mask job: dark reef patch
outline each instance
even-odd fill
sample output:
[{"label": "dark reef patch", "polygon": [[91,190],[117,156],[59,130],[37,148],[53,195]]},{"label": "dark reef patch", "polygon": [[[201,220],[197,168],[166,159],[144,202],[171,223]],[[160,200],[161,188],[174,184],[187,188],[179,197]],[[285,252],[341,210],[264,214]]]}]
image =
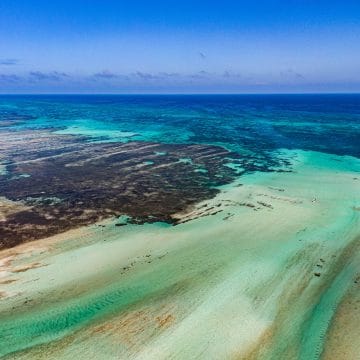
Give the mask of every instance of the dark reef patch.
[{"label": "dark reef patch", "polygon": [[[215,196],[218,191],[215,187],[232,182],[235,178],[245,172],[254,171],[271,171],[268,165],[280,165],[265,159],[252,159],[243,157],[220,146],[196,144],[166,144],[151,142],[105,143],[89,142],[88,138],[69,135],[60,135],[43,129],[39,130],[2,131],[0,142],[0,162],[6,165],[6,172],[0,175],[0,197],[10,200],[19,205],[16,211],[11,211],[0,217],[0,249],[14,246],[23,242],[43,238],[77,227],[94,223],[100,220],[125,214],[131,218],[131,222],[137,224],[160,221],[176,224],[176,220],[171,216],[198,202]],[[234,162],[241,170],[227,165]]]},{"label": "dark reef patch", "polygon": [[[27,207],[7,215],[0,228],[0,248],[11,247],[23,242],[43,238],[76,227],[93,223],[102,219],[125,214],[131,216],[133,222],[138,223],[160,221],[173,222],[171,215],[201,200],[213,197],[218,191],[214,187],[231,182],[236,176],[236,172],[225,165],[232,159],[241,160],[238,155],[218,146],[194,145],[171,145],[141,142],[119,143],[91,143],[80,137],[59,135],[42,130],[2,133],[0,144],[1,160],[7,163],[7,172],[0,177],[0,196],[15,202],[23,203]],[[190,158],[191,162],[178,161],[183,158]],[[207,170],[199,173],[198,168]]]}]

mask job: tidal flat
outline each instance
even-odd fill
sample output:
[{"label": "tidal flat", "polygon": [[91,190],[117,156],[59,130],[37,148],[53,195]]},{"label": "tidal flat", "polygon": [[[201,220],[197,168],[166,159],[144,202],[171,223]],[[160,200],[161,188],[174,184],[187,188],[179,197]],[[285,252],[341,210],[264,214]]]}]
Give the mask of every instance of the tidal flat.
[{"label": "tidal flat", "polygon": [[[321,110],[308,99],[217,98],[183,99],[159,97],[156,101],[149,99],[108,99],[110,109],[87,99],[11,99],[17,113],[9,105],[9,99],[1,100],[6,124],[0,131],[1,163],[5,167],[0,176],[0,231],[2,247],[0,254],[0,357],[6,359],[261,359],[356,359],[360,351],[359,303],[360,285],[360,162],[356,137],[360,112],[354,104],[351,113],[340,96],[336,110],[320,97]],[[78,120],[78,110],[97,120],[107,118],[95,126],[112,130],[99,138],[89,136],[92,120]],[[74,119],[60,129],[48,125],[65,113]],[[115,108],[126,118],[109,120],[104,114]],[[338,124],[338,143],[334,144],[328,138],[335,128]],[[153,121],[156,108],[166,120]],[[130,116],[140,120],[131,127]],[[340,118],[353,119],[341,124]]]}]

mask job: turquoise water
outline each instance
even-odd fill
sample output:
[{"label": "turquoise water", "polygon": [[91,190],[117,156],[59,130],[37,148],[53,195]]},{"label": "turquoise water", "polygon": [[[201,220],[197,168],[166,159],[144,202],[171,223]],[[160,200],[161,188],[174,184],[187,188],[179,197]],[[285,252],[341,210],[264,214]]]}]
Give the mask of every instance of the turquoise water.
[{"label": "turquoise water", "polygon": [[153,141],[171,143],[201,143],[220,144],[237,151],[262,156],[269,151],[281,148],[313,150],[342,155],[350,155],[360,157],[359,137],[360,133],[360,95],[252,95],[167,96],[72,96],[0,96],[0,122],[13,118],[19,121],[11,126],[12,129],[35,128],[50,128],[61,133],[82,134],[98,141]]}]

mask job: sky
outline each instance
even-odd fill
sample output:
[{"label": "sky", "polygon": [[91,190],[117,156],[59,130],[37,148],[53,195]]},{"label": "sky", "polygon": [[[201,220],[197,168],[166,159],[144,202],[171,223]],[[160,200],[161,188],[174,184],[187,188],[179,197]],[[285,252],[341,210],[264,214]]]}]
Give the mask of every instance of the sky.
[{"label": "sky", "polygon": [[360,1],[316,0],[260,0],[256,1],[230,0],[207,1],[111,0],[0,0],[0,93],[287,93],[318,92],[360,92]]}]

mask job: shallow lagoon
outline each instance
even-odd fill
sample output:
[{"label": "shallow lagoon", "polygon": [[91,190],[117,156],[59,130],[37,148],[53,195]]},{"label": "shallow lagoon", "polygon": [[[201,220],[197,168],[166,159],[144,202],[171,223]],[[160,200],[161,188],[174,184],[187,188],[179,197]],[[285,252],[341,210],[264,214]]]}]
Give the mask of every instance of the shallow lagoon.
[{"label": "shallow lagoon", "polygon": [[[322,143],[305,138],[313,136],[303,119],[310,121],[317,116],[326,118],[325,124],[341,116],[330,107],[319,112],[310,103],[306,111],[313,110],[307,118],[302,101],[291,112],[302,120],[300,125],[304,138],[295,139],[290,133],[291,124],[285,122],[287,140],[279,140],[268,128],[259,134],[247,135],[248,141],[229,136],[227,147],[252,154],[260,161],[265,171],[247,171],[231,182],[222,186],[216,195],[173,215],[177,225],[156,222],[139,225],[114,226],[120,220],[110,217],[100,222],[4,250],[0,253],[1,315],[0,333],[2,338],[0,353],[4,358],[31,359],[108,358],[168,359],[210,358],[269,359],[355,359],[359,351],[359,321],[355,303],[359,298],[359,220],[360,160],[354,156],[359,149],[351,140],[354,133],[340,139],[348,145],[331,151],[327,136]],[[197,104],[185,117],[193,124],[196,112],[204,132],[196,136],[201,143],[210,131],[206,121],[224,124],[218,119],[219,105],[207,108],[207,120],[202,119]],[[301,143],[324,148],[325,152],[272,147],[271,141]],[[346,117],[352,117],[352,131],[358,131],[358,113],[355,106],[352,114],[346,113],[340,99],[338,107]],[[260,111],[249,105],[250,111],[237,113],[238,118]],[[280,120],[273,113],[282,110],[270,108],[272,125]],[[350,124],[344,122],[339,128],[338,138]],[[262,109],[265,122],[270,122],[268,110]],[[171,105],[171,116],[176,119],[176,109]],[[75,100],[70,107],[74,112],[78,106]],[[216,144],[225,141],[215,134]],[[121,131],[135,130],[118,126]],[[257,126],[255,116],[250,127]],[[230,112],[231,106],[227,104],[225,113]],[[221,129],[224,139],[228,131]],[[234,126],[234,122],[220,127]],[[191,141],[180,137],[177,141]]]}]

